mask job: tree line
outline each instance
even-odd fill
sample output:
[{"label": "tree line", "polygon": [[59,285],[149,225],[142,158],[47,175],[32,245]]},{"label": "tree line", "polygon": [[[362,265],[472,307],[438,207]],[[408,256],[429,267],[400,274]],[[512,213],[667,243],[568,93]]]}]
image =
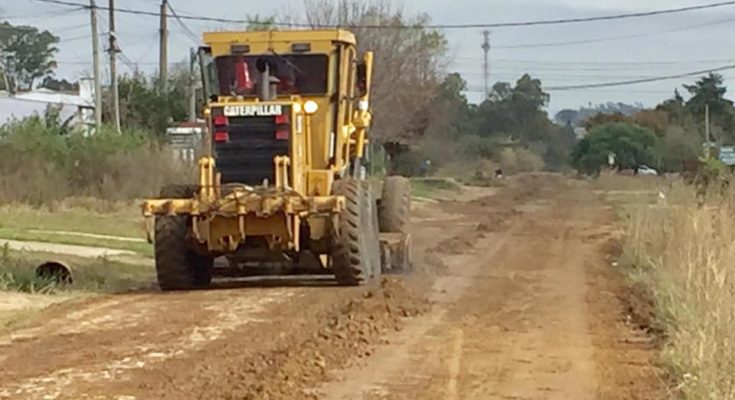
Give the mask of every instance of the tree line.
[{"label": "tree line", "polygon": [[[732,103],[724,97],[726,92],[722,76],[711,74],[684,88],[689,95],[686,100],[679,92],[653,109],[644,111],[642,106],[610,103],[596,108],[584,107],[579,110],[563,110],[551,119],[546,110],[550,99],[540,80],[526,73],[514,82],[498,82],[481,102],[474,104],[466,99],[467,84],[460,74],[448,72],[448,41],[442,32],[428,27],[431,21],[427,14],[409,13],[387,1],[328,0],[305,0],[306,16],[284,14],[265,17],[254,16],[245,30],[272,30],[274,21],[303,20],[315,25],[385,25],[411,29],[355,29],[361,51],[369,49],[375,52],[373,111],[375,116],[372,137],[385,146],[392,158],[392,167],[398,172],[409,174],[421,173],[429,161],[433,172],[458,170],[484,173],[490,168],[499,166],[512,171],[545,169],[559,171],[572,166],[584,172],[595,173],[606,164],[609,152],[615,152],[621,168],[645,163],[665,171],[678,171],[701,154],[705,105],[709,107],[712,125],[710,140],[720,143],[735,143],[735,110]],[[187,94],[192,77],[183,65],[169,72],[168,92],[158,91],[158,76],[136,71],[118,77],[123,128],[149,132],[151,137],[162,139],[170,122],[185,120],[188,114]],[[76,84],[55,77],[58,36],[31,26],[14,26],[6,22],[0,25],[0,89],[27,90],[40,86],[63,91],[77,90]],[[109,122],[110,94],[105,90],[103,116]],[[586,127],[589,135],[577,143],[574,127]],[[199,103],[205,101],[199,93]]]},{"label": "tree line", "polygon": [[[608,155],[613,152],[616,156],[616,166],[620,169],[635,168],[643,164],[656,168],[662,172],[683,172],[695,169],[700,157],[705,155],[705,144],[715,149],[720,146],[735,144],[735,105],[725,97],[727,90],[722,75],[711,73],[684,87],[689,96],[686,100],[677,89],[672,97],[662,102],[652,109],[642,110],[627,115],[620,112],[597,114],[582,122],[590,133],[578,143],[572,155],[572,165],[580,171],[589,174],[597,174],[608,162]],[[710,138],[706,137],[706,111],[709,110]]]}]

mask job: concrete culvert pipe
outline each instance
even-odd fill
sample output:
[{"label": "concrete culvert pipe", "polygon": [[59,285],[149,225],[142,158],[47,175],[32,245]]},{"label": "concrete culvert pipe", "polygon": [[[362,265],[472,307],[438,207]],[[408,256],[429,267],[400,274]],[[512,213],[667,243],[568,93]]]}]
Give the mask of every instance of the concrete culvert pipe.
[{"label": "concrete culvert pipe", "polygon": [[70,267],[63,263],[58,261],[47,261],[37,267],[35,273],[38,278],[50,279],[54,281],[58,284],[69,284],[73,283],[73,275]]}]

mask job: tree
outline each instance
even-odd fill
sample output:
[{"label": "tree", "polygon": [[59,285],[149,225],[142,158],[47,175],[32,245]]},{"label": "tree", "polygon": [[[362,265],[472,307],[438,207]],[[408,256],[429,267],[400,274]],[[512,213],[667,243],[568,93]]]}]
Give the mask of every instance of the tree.
[{"label": "tree", "polygon": [[720,74],[711,73],[700,79],[692,85],[684,85],[685,89],[693,96],[685,103],[685,108],[689,114],[693,116],[702,127],[705,119],[705,109],[709,105],[710,121],[715,132],[721,131],[720,135],[710,139],[718,140],[721,142],[731,142],[735,141],[735,108],[733,108],[733,102],[724,97],[728,90],[724,85],[724,79]]},{"label": "tree", "polygon": [[275,27],[276,17],[274,16],[264,17],[256,14],[252,16],[248,16],[248,22],[246,28],[247,31],[266,31],[273,30]]},{"label": "tree", "polygon": [[725,94],[727,93],[727,89],[724,85],[724,79],[722,75],[712,73],[700,79],[693,85],[684,85],[685,89],[693,96],[686,102],[686,108],[694,114],[704,117],[705,107],[709,104],[710,112],[719,113],[731,110],[733,106],[733,102],[724,98]]},{"label": "tree", "polygon": [[580,112],[578,110],[568,109],[563,109],[556,114],[554,118],[557,123],[564,125],[574,125],[578,116]]},{"label": "tree", "polygon": [[572,154],[572,164],[578,171],[590,174],[598,174],[603,166],[607,165],[609,153],[616,154],[616,161],[620,169],[634,168],[644,164],[658,166],[658,159],[659,139],[651,130],[625,122],[615,122],[595,127],[586,137],[579,142]]},{"label": "tree", "polygon": [[[177,68],[169,72],[169,89],[165,94],[161,94],[157,87],[156,78],[150,78],[139,72],[132,75],[123,75],[119,77],[119,85],[121,116],[121,120],[124,127],[129,128],[145,129],[154,133],[159,136],[163,136],[171,121],[182,121],[188,116],[188,88],[190,77],[188,69],[184,68]],[[105,93],[108,105],[111,101],[111,93]],[[104,107],[105,112],[109,113],[112,107]],[[112,115],[105,115],[105,119],[110,119]]]},{"label": "tree", "polygon": [[[372,136],[383,142],[391,141],[414,145],[427,132],[433,111],[429,105],[439,89],[442,78],[441,70],[445,61],[444,57],[448,47],[447,40],[441,32],[426,27],[430,22],[429,16],[423,13],[408,15],[396,8],[388,0],[304,0],[307,23],[317,27],[326,25],[343,26],[352,26],[358,42],[359,54],[369,49],[375,53],[371,106],[374,112]],[[389,26],[397,29],[376,29],[362,28],[369,25]]]},{"label": "tree", "polygon": [[14,26],[4,21],[0,26],[0,67],[5,75],[9,86],[8,90],[22,89],[29,90],[33,88],[35,82],[39,79],[50,76],[57,65],[54,56],[58,50],[56,46],[60,39],[47,31],[40,31],[36,28],[31,26]]}]

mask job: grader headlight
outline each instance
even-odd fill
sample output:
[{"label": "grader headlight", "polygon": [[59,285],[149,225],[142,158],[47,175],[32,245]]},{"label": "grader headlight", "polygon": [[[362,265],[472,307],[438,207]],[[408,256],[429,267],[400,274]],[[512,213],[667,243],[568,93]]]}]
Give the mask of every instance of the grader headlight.
[{"label": "grader headlight", "polygon": [[304,102],[304,111],[308,114],[310,115],[316,113],[318,109],[318,105],[315,101],[311,100]]}]

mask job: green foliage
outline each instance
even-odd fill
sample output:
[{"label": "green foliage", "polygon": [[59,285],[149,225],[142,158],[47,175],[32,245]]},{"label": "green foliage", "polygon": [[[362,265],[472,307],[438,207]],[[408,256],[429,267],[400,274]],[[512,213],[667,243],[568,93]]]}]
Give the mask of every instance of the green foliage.
[{"label": "green foliage", "polygon": [[504,173],[511,174],[522,172],[533,172],[542,170],[545,165],[543,158],[538,154],[526,148],[504,148],[501,152],[498,158],[501,167]]},{"label": "green foliage", "polygon": [[[170,122],[175,121],[184,121],[188,115],[188,89],[191,76],[186,69],[174,69],[169,75],[168,91],[164,94],[159,91],[156,79],[148,77],[141,73],[136,73],[132,75],[124,75],[119,78],[119,84],[121,119],[123,127],[133,129],[141,129],[154,132],[158,137],[163,137]],[[105,120],[111,120],[111,107],[105,107]],[[107,93],[106,103],[111,104],[111,94]]]},{"label": "green foliage", "polygon": [[697,159],[701,151],[701,140],[696,131],[685,126],[671,125],[666,128],[663,135],[662,167],[666,171],[677,172],[681,172],[685,170],[685,162]]},{"label": "green foliage", "polygon": [[[634,112],[618,111],[607,113],[599,113],[586,119],[584,123],[588,130],[593,130],[597,127],[617,123],[622,123],[641,126],[655,133],[660,139],[660,146],[657,151],[660,159],[659,170],[666,172],[691,172],[691,166],[697,164],[697,159],[702,149],[702,144],[706,139],[704,130],[706,105],[710,108],[710,127],[711,137],[707,139],[719,145],[735,144],[735,107],[732,101],[725,98],[727,91],[723,77],[717,74],[710,74],[700,78],[693,84],[684,86],[690,97],[686,100],[677,89],[671,98],[664,101],[652,110],[639,110]],[[574,114],[573,110],[564,110],[557,115],[557,119],[573,118],[579,122],[579,116]],[[601,161],[591,161],[588,154],[585,160],[593,165]],[[596,157],[603,157],[600,153]],[[577,162],[583,160],[578,157]]]},{"label": "green foliage", "polygon": [[710,120],[713,125],[721,130],[721,134],[717,136],[720,140],[725,140],[731,143],[735,140],[735,109],[732,102],[724,97],[728,90],[724,85],[724,78],[720,75],[712,73],[700,79],[692,85],[685,85],[686,90],[693,96],[685,103],[685,110],[694,117],[696,121],[703,123],[705,119],[705,108],[709,105],[710,116]]},{"label": "green foliage", "polygon": [[581,172],[589,174],[598,174],[603,166],[607,165],[609,153],[614,153],[619,167],[624,169],[637,167],[643,164],[658,166],[658,158],[659,140],[653,132],[645,128],[625,122],[616,122],[608,124],[597,126],[579,143],[572,154],[572,165]]},{"label": "green foliage", "polygon": [[5,89],[12,91],[16,89],[30,90],[38,79],[50,76],[57,65],[54,57],[59,39],[48,31],[39,31],[37,27],[27,26],[14,26],[7,22],[2,22],[0,26],[0,70],[5,73],[10,87]]},{"label": "green foliage", "polygon": [[126,130],[121,135],[106,127],[92,136],[87,136],[84,132],[70,129],[56,119],[53,113],[49,113],[46,118],[34,117],[10,123],[0,128],[0,173],[4,177],[0,182],[0,201],[45,204],[71,196],[90,196],[116,200],[137,198],[153,195],[166,183],[185,182],[192,178],[191,168],[176,163],[149,133],[137,130]]},{"label": "green foliage", "polygon": [[[445,35],[440,31],[427,27],[432,22],[426,13],[408,13],[388,1],[341,0],[304,0],[304,7],[308,24],[322,25],[352,26],[351,30],[356,35],[359,54],[369,49],[375,53],[371,106],[374,112],[373,126],[371,130],[372,137],[382,142],[393,142],[415,145],[427,134],[436,110],[429,107],[442,81],[442,69],[448,45]],[[398,28],[397,29],[377,30],[365,26],[378,25]]]},{"label": "green foliage", "polygon": [[267,31],[275,29],[274,25],[276,21],[276,17],[274,16],[264,17],[257,14],[252,16],[248,16],[248,23],[246,27],[246,31]]},{"label": "green foliage", "polygon": [[717,181],[727,176],[728,172],[728,166],[716,158],[710,157],[699,157],[699,177],[702,181],[702,183],[709,184]]},{"label": "green foliage", "polygon": [[608,102],[603,104],[599,104],[594,106],[584,106],[577,109],[564,109],[560,111],[554,116],[554,120],[561,125],[565,125],[570,124],[574,127],[578,127],[585,126],[586,121],[600,114],[620,114],[626,116],[632,115],[642,110],[643,106],[639,104],[628,104],[622,103]]},{"label": "green foliage", "polygon": [[56,284],[53,278],[36,276],[33,263],[26,259],[13,254],[9,251],[9,247],[6,245],[0,248],[0,291],[15,291],[33,293],[48,293],[54,290]]},{"label": "green foliage", "polygon": [[79,84],[70,82],[65,79],[57,79],[53,77],[48,76],[44,78],[40,86],[54,91],[67,92],[75,92],[75,93],[79,91]]},{"label": "green foliage", "polygon": [[[572,125],[559,126],[550,121],[545,109],[550,97],[543,89],[541,81],[525,74],[514,84],[500,82],[495,85],[489,98],[478,105],[470,104],[464,94],[467,84],[457,73],[446,76],[428,108],[431,112],[421,141],[406,154],[394,154],[394,166],[404,173],[413,174],[419,172],[421,163],[427,159],[431,161],[435,171],[451,169],[455,170],[458,163],[477,166],[504,165],[508,172],[530,171],[545,168],[552,170],[563,170],[568,167],[570,154],[576,142],[576,136]],[[493,175],[493,170],[472,170],[481,175]],[[493,161],[486,164],[480,161]]]}]

